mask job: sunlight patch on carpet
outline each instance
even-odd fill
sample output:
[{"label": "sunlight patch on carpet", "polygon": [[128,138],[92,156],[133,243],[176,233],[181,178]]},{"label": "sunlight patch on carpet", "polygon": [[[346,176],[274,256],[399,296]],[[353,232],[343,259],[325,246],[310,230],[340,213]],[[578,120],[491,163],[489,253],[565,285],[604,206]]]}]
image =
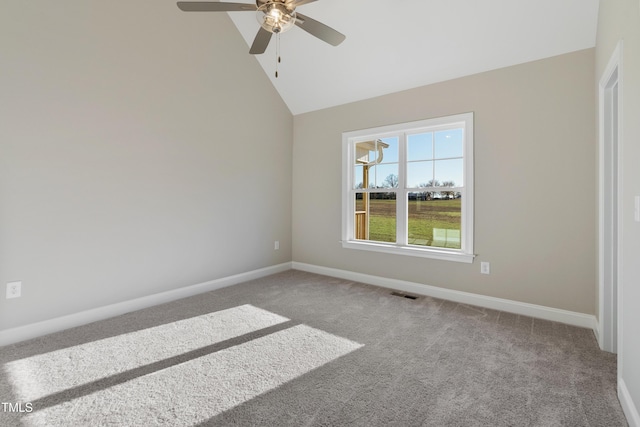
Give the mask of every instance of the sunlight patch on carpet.
[{"label": "sunlight patch on carpet", "polygon": [[69,425],[151,425],[166,424],[195,425],[278,387],[359,348],[363,345],[305,325],[298,325],[263,337],[173,366],[91,394],[80,397],[40,411],[36,407],[34,412],[25,416],[22,420],[32,425],[57,425],[56,420],[62,420]]},{"label": "sunlight patch on carpet", "polygon": [[282,323],[290,320],[286,318],[248,304],[224,310],[83,344],[6,363],[4,368],[17,398],[23,401],[32,401],[52,394],[159,361]]}]

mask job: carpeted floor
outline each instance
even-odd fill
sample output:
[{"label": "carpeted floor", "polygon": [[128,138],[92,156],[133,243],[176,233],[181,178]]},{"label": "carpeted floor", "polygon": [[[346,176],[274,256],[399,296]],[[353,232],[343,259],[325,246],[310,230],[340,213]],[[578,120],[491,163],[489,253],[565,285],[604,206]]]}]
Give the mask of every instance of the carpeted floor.
[{"label": "carpeted floor", "polygon": [[0,411],[0,426],[140,426],[163,425],[188,426],[344,426],[627,426],[616,393],[616,356],[599,350],[591,330],[425,297],[414,300],[392,295],[390,290],[297,271],[287,272],[10,346],[0,348],[0,401],[21,403],[23,412]]}]

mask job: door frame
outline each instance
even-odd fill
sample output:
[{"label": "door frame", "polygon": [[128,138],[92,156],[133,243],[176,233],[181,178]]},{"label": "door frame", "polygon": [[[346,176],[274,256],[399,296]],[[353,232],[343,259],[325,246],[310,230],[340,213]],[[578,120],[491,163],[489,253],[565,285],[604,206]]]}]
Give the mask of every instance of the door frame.
[{"label": "door frame", "polygon": [[622,184],[622,63],[623,41],[619,40],[608,64],[599,81],[599,201],[599,234],[598,263],[599,273],[598,342],[601,349],[618,354],[622,345],[620,339],[622,326],[621,321],[621,265],[622,209],[621,204]]}]

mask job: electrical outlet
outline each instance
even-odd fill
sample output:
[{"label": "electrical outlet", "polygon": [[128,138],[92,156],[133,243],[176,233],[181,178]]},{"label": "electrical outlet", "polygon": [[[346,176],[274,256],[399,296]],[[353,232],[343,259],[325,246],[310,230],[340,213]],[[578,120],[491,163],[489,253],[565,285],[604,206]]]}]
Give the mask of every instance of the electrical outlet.
[{"label": "electrical outlet", "polygon": [[7,283],[6,292],[6,298],[9,299],[13,298],[17,298],[21,296],[21,282],[17,281],[18,282],[13,282]]},{"label": "electrical outlet", "polygon": [[274,250],[279,250],[280,246],[279,241],[274,241]]},{"label": "electrical outlet", "polygon": [[488,262],[481,262],[481,273],[484,274],[490,274],[490,263]]}]

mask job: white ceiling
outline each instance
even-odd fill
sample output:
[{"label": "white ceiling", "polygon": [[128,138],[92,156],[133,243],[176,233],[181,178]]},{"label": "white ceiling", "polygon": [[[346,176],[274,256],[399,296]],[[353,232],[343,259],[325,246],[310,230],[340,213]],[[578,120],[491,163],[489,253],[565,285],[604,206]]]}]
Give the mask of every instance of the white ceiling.
[{"label": "white ceiling", "polygon": [[[279,77],[275,78],[276,57],[274,36],[265,54],[255,56],[294,115],[464,76],[592,47],[595,43],[599,0],[319,0],[299,7],[298,11],[347,35],[346,40],[337,47],[326,44],[297,27],[281,35]],[[231,18],[247,43],[247,53],[259,27],[254,12],[229,12]],[[248,3],[252,0],[235,0]]]}]

